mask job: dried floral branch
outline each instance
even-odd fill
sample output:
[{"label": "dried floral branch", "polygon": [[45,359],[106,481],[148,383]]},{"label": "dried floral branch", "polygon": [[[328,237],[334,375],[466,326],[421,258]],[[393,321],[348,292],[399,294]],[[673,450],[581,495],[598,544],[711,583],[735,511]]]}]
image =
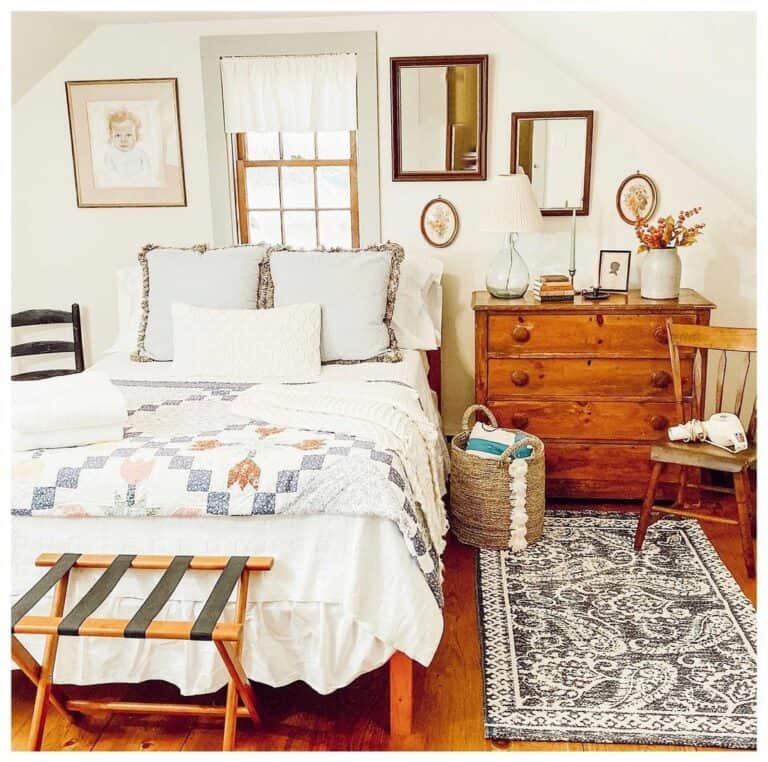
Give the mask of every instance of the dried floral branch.
[{"label": "dried floral branch", "polygon": [[705,223],[699,223],[688,226],[685,221],[702,211],[700,206],[686,211],[681,210],[676,218],[671,216],[659,217],[655,226],[639,219],[635,224],[636,235],[641,243],[637,251],[642,252],[655,249],[691,246],[696,242],[698,236],[705,227]]}]

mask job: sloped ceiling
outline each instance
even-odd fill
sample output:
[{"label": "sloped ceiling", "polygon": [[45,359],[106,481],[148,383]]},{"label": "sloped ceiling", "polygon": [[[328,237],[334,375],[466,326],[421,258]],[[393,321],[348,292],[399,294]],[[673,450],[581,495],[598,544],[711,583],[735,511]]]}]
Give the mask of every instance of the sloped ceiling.
[{"label": "sloped ceiling", "polygon": [[12,69],[12,103],[16,103],[24,95],[46,74],[58,64],[98,26],[97,22],[79,18],[77,14],[65,13],[45,13],[17,12],[12,14]]},{"label": "sloped ceiling", "polygon": [[[100,26],[107,25],[264,18],[289,14],[282,13],[254,12],[145,12],[12,12],[12,103],[16,103],[27,92],[48,72],[58,64],[92,32]],[[302,13],[301,16],[330,15],[326,13]]]},{"label": "sloped ceiling", "polygon": [[748,212],[755,214],[756,160],[755,156],[756,110],[756,18],[754,13],[498,13],[500,21],[539,49],[662,146],[685,163],[700,176],[720,188]]}]

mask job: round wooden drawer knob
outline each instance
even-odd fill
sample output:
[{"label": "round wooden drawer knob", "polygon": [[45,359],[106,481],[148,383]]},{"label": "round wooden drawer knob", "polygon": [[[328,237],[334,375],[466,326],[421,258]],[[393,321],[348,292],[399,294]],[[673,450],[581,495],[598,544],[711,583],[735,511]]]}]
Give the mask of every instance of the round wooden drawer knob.
[{"label": "round wooden drawer knob", "polygon": [[670,374],[664,371],[657,371],[652,375],[651,380],[651,384],[656,388],[662,389],[667,387],[672,381]]},{"label": "round wooden drawer knob", "polygon": [[527,373],[523,371],[517,371],[512,372],[511,377],[513,384],[519,387],[526,386],[529,381],[529,377]]},{"label": "round wooden drawer knob", "polygon": [[652,417],[650,422],[653,429],[659,431],[666,429],[669,425],[669,420],[664,416],[657,415]]},{"label": "round wooden drawer knob", "polygon": [[661,344],[666,345],[668,344],[668,336],[666,328],[663,326],[656,326],[654,329],[653,334],[656,341]]},{"label": "round wooden drawer knob", "polygon": [[511,422],[513,427],[517,428],[522,429],[526,427],[529,421],[529,419],[527,415],[520,413],[516,413],[511,416]]},{"label": "round wooden drawer knob", "polygon": [[528,341],[530,337],[530,333],[529,329],[522,325],[518,325],[513,329],[512,334],[513,339],[518,342],[523,343]]}]

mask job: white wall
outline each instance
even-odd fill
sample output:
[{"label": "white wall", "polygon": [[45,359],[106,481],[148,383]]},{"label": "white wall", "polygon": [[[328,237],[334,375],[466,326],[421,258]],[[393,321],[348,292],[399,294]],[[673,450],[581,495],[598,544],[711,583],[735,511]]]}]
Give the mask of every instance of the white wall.
[{"label": "white wall", "polygon": [[[136,252],[144,243],[183,244],[209,240],[212,235],[199,45],[201,35],[371,30],[378,31],[382,236],[400,242],[409,256],[436,256],[445,262],[443,381],[446,430],[455,431],[464,407],[473,400],[473,321],[470,306],[471,290],[484,288],[484,272],[502,237],[482,232],[489,182],[393,183],[391,179],[389,60],[391,56],[490,53],[489,174],[508,171],[510,112],[531,110],[595,109],[591,215],[578,219],[577,286],[591,286],[600,248],[637,248],[632,229],[621,221],[615,211],[615,192],[622,178],[638,169],[654,177],[660,190],[660,211],[671,213],[700,204],[707,227],[700,244],[683,252],[683,286],[696,288],[718,304],[713,323],[755,326],[756,283],[755,218],[725,193],[633,123],[526,40],[520,38],[495,14],[470,14],[400,14],[110,26],[99,29],[19,101],[13,108],[13,309],[34,306],[65,306],[76,300],[84,306],[88,356],[92,359],[112,342],[116,328],[115,269],[135,261]],[[78,209],[76,205],[64,88],[65,79],[177,76],[179,80],[182,134],[189,205],[184,209]],[[533,270],[568,267],[568,219],[546,218],[546,233],[527,236],[519,243]],[[420,237],[419,218],[424,203],[440,194],[455,203],[461,217],[461,232],[450,249],[433,249]],[[708,119],[718,119],[733,142],[748,141],[754,125],[706,110]],[[718,42],[718,27],[712,26],[709,38],[701,37],[699,55],[705,57]],[[699,103],[690,103],[690,125],[697,125]],[[632,280],[636,285],[641,256],[633,257]]]}]

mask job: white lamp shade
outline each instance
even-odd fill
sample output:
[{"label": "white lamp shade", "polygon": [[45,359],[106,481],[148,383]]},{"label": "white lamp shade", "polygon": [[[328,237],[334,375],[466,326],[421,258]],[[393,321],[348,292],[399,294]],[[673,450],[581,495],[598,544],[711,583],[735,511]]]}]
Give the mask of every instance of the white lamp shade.
[{"label": "white lamp shade", "polygon": [[494,232],[509,232],[518,233],[537,232],[542,229],[542,218],[539,207],[527,175],[521,172],[516,174],[496,175],[490,183],[491,196],[488,207],[486,230]]}]

